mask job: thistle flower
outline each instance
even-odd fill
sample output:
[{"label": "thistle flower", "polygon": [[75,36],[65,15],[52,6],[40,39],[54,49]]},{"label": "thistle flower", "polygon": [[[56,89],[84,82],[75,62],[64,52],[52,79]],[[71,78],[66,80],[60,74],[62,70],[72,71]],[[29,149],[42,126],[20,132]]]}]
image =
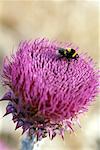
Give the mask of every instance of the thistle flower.
[{"label": "thistle flower", "polygon": [[65,130],[73,130],[72,126],[75,119],[81,113],[85,112],[90,104],[94,99],[98,92],[98,84],[99,76],[98,72],[95,68],[92,59],[82,55],[79,56],[78,60],[71,60],[69,66],[67,59],[59,57],[57,54],[58,46],[63,48],[70,47],[76,49],[74,45],[70,43],[62,43],[54,41],[50,41],[44,38],[45,39],[38,39],[30,41],[25,41],[20,43],[18,47],[17,52],[9,59],[6,57],[4,61],[2,74],[3,78],[3,83],[9,87],[9,90],[4,96],[1,100],[8,100],[9,102],[6,108],[6,113],[4,116],[11,113],[13,117],[12,120],[17,123],[16,128],[22,127],[23,133],[27,130],[29,135],[33,135],[37,137],[37,141],[43,138],[48,136],[52,139],[57,135],[55,134],[60,134],[63,139]]}]

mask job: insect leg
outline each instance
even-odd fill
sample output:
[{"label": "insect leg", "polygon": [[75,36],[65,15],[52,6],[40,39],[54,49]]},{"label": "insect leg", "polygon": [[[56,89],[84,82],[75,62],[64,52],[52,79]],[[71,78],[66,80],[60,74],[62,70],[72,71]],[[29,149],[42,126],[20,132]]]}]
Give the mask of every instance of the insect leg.
[{"label": "insect leg", "polygon": [[69,67],[70,61],[70,59],[66,59],[68,60],[67,70],[67,72]]}]

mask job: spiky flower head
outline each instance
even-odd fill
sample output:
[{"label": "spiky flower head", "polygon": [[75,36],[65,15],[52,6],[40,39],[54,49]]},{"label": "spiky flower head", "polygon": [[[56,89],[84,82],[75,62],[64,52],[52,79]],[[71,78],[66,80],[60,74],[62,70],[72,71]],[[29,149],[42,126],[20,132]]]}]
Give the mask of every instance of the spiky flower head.
[{"label": "spiky flower head", "polygon": [[21,42],[18,47],[17,52],[9,59],[6,57],[4,61],[3,68],[3,80],[4,84],[8,86],[9,90],[4,96],[1,100],[10,100],[6,108],[6,115],[12,112],[13,120],[16,124],[16,129],[22,127],[24,133],[27,130],[29,134],[37,136],[37,140],[41,139],[48,136],[52,139],[58,132],[63,138],[65,130],[73,130],[72,125],[74,119],[78,117],[79,114],[86,111],[90,103],[98,93],[98,81],[99,77],[98,72],[94,67],[92,59],[81,55],[79,56],[78,60],[71,59],[70,64],[66,58],[60,57],[57,53],[59,47],[67,49],[66,48],[70,47],[76,49],[71,43],[62,43],[55,41],[50,41],[44,38],[45,39],[39,39],[28,41]]}]

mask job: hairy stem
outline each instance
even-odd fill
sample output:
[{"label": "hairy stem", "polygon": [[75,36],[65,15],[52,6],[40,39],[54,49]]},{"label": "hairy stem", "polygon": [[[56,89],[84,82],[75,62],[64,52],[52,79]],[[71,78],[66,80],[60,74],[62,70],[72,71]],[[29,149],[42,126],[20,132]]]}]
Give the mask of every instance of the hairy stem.
[{"label": "hairy stem", "polygon": [[21,149],[19,150],[33,150],[34,146],[34,140],[35,138],[36,137],[27,135],[22,139],[21,144]]}]

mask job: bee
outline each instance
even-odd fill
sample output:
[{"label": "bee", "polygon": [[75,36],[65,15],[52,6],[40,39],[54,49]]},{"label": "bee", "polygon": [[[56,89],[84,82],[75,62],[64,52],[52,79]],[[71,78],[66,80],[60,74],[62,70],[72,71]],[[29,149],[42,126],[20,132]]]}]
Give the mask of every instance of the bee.
[{"label": "bee", "polygon": [[60,48],[59,47],[58,52],[62,57],[68,58],[66,59],[69,61],[72,59],[78,60],[76,59],[80,56],[75,52],[77,51],[71,48],[63,49],[65,48]]},{"label": "bee", "polygon": [[67,71],[70,63],[70,62],[72,59],[76,60],[80,57],[79,56],[76,51],[77,50],[75,50],[71,48],[63,49],[65,48],[58,48],[58,53],[63,57],[67,58],[68,62],[68,66],[67,69]]}]

